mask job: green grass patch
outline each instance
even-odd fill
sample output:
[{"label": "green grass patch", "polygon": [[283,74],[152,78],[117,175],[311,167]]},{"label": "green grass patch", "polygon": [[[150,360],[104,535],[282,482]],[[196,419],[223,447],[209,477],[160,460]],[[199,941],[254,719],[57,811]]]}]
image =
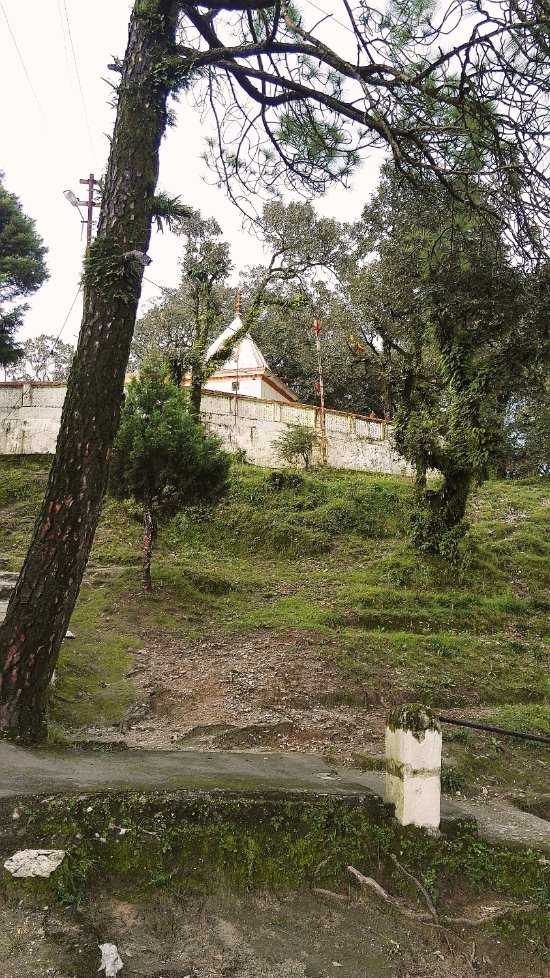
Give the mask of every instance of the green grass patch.
[{"label": "green grass patch", "polygon": [[131,665],[131,653],[138,645],[138,639],[121,629],[117,614],[117,593],[121,584],[116,583],[110,588],[94,589],[84,586],[71,621],[71,629],[77,638],[64,641],[56,672],[56,683],[51,689],[49,713],[54,724],[76,729],[86,725],[111,725],[119,722],[134,698],[134,689],[125,676]]},{"label": "green grass patch", "polygon": [[[161,528],[153,562],[154,594],[145,601],[140,584],[142,529],[139,507],[106,499],[91,558],[93,589],[85,584],[71,624],[78,641],[64,644],[53,714],[58,722],[77,724],[99,716],[109,723],[132,694],[123,677],[134,647],[167,633],[184,642],[265,628],[286,639],[291,629],[311,636],[313,647],[327,655],[338,669],[347,700],[356,686],[356,702],[388,705],[416,699],[436,707],[469,706],[521,711],[542,709],[549,699],[548,640],[550,565],[550,485],[546,481],[488,482],[472,495],[469,510],[471,529],[466,558],[459,568],[412,551],[405,540],[412,496],[412,482],[397,477],[334,471],[304,473],[299,479],[275,478],[270,470],[234,464],[228,496],[218,508],[198,507],[183,510]],[[49,460],[3,459],[0,468],[0,549],[14,566],[22,559],[46,479]],[[105,568],[105,579],[94,577],[93,567]],[[340,690],[329,691],[337,700]]]}]

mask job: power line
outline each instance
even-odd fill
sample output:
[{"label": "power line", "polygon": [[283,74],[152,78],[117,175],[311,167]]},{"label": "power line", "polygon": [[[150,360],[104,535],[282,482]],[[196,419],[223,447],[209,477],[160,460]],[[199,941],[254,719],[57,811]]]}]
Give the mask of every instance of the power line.
[{"label": "power line", "polygon": [[63,11],[62,0],[57,0],[57,6],[60,25],[63,42],[65,60],[68,76],[70,73],[70,61],[65,28]]},{"label": "power line", "polygon": [[85,122],[87,130],[92,155],[95,155],[95,151],[89,117],[80,74],[74,41],[72,35],[68,10],[67,5],[67,0],[63,0],[63,4],[69,42],[71,50],[74,67],[82,104]]},{"label": "power line", "polygon": [[[73,299],[60,329],[48,353],[48,358],[52,355],[68,322],[82,287],[80,284]],[[7,421],[15,412],[19,410],[20,405],[15,405],[6,415],[0,418],[0,423]],[[0,7],[1,5],[1,0],[0,1]]]},{"label": "power line", "polygon": [[67,324],[72,312],[78,297],[81,291],[82,286],[79,285],[68,312],[65,318],[57,336],[56,336],[50,352],[50,355],[55,348]]},{"label": "power line", "polygon": [[337,24],[343,28],[356,37],[355,31],[342,21],[337,18],[332,14],[328,12],[318,5],[311,0],[304,0],[309,6],[314,8],[317,12],[321,13],[332,20]]},{"label": "power line", "polygon": [[3,0],[0,0],[0,8],[2,11],[7,27],[11,37],[28,84],[41,115],[44,117],[44,111],[38,97],[25,63],[22,53],[11,25],[4,5]]},{"label": "power line", "polygon": [[167,293],[172,293],[176,290],[173,288],[169,288],[158,283],[152,280],[144,275],[143,280],[154,286],[160,290]]}]

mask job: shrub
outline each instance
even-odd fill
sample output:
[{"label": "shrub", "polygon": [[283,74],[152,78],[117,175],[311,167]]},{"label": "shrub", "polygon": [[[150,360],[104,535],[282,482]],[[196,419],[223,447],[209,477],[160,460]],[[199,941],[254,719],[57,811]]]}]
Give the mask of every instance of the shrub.
[{"label": "shrub", "polygon": [[288,425],[287,430],[275,443],[277,454],[281,460],[291,465],[301,461],[306,470],[310,468],[314,449],[318,443],[318,436],[315,430],[305,425]]},{"label": "shrub", "polygon": [[226,490],[230,460],[217,437],[209,435],[188,411],[188,398],[181,388],[172,382],[159,364],[142,368],[140,378],[130,383],[114,448],[110,485],[112,493],[120,498],[131,496],[142,505],[144,525],[143,566],[143,582],[145,591],[152,591],[150,568],[153,544],[156,539],[159,515],[174,513],[180,506],[217,501]]}]

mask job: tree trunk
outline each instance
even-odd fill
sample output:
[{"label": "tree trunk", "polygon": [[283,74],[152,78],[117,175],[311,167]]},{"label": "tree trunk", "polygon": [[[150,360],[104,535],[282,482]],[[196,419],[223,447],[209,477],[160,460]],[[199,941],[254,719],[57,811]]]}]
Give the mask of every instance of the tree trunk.
[{"label": "tree trunk", "polygon": [[122,399],[125,374],[144,268],[129,252],[147,253],[150,239],[152,202],[158,177],[159,146],[166,123],[166,103],[170,85],[159,69],[174,46],[178,3],[173,0],[136,0],[130,22],[128,44],[119,88],[117,114],[103,194],[97,237],[86,255],[84,283],[84,311],[77,352],[70,373],[55,456],[42,508],[36,523],[30,547],[0,631],[0,732],[31,743],[45,737],[45,695],[80,587],[98,521]]},{"label": "tree trunk", "polygon": [[470,471],[461,469],[445,475],[443,485],[439,490],[434,491],[431,501],[431,505],[445,531],[453,529],[464,519],[472,478]]},{"label": "tree trunk", "polygon": [[415,544],[425,551],[450,557],[455,553],[461,533],[453,538],[450,533],[461,525],[464,518],[472,481],[472,473],[466,469],[455,469],[444,474],[443,486],[436,490],[423,490],[417,484],[417,495],[419,508],[417,518],[413,520],[413,537]]},{"label": "tree trunk", "polygon": [[199,374],[192,370],[190,397],[189,408],[190,406],[190,414],[198,421],[200,421],[200,413],[202,393],[202,384],[203,378],[202,373]]},{"label": "tree trunk", "polygon": [[144,530],[143,553],[143,586],[146,593],[152,593],[151,564],[153,546],[157,533],[157,524],[152,504],[149,500],[144,503]]}]

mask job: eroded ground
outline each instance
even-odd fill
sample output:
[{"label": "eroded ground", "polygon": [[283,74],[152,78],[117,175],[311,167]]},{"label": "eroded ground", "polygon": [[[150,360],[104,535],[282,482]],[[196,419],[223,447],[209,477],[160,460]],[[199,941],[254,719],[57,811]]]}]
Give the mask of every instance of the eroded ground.
[{"label": "eroded ground", "polygon": [[478,928],[438,927],[409,920],[368,899],[325,897],[302,893],[280,898],[269,894],[242,897],[224,896],[175,900],[160,893],[152,901],[122,901],[99,893],[78,910],[47,907],[33,910],[1,906],[2,928],[0,935],[0,978],[89,978],[96,973],[100,959],[98,943],[115,943],[124,962],[123,978],[426,978],[469,978],[476,975],[486,978],[547,978],[550,970],[534,955],[511,948],[497,933],[480,933]]}]

